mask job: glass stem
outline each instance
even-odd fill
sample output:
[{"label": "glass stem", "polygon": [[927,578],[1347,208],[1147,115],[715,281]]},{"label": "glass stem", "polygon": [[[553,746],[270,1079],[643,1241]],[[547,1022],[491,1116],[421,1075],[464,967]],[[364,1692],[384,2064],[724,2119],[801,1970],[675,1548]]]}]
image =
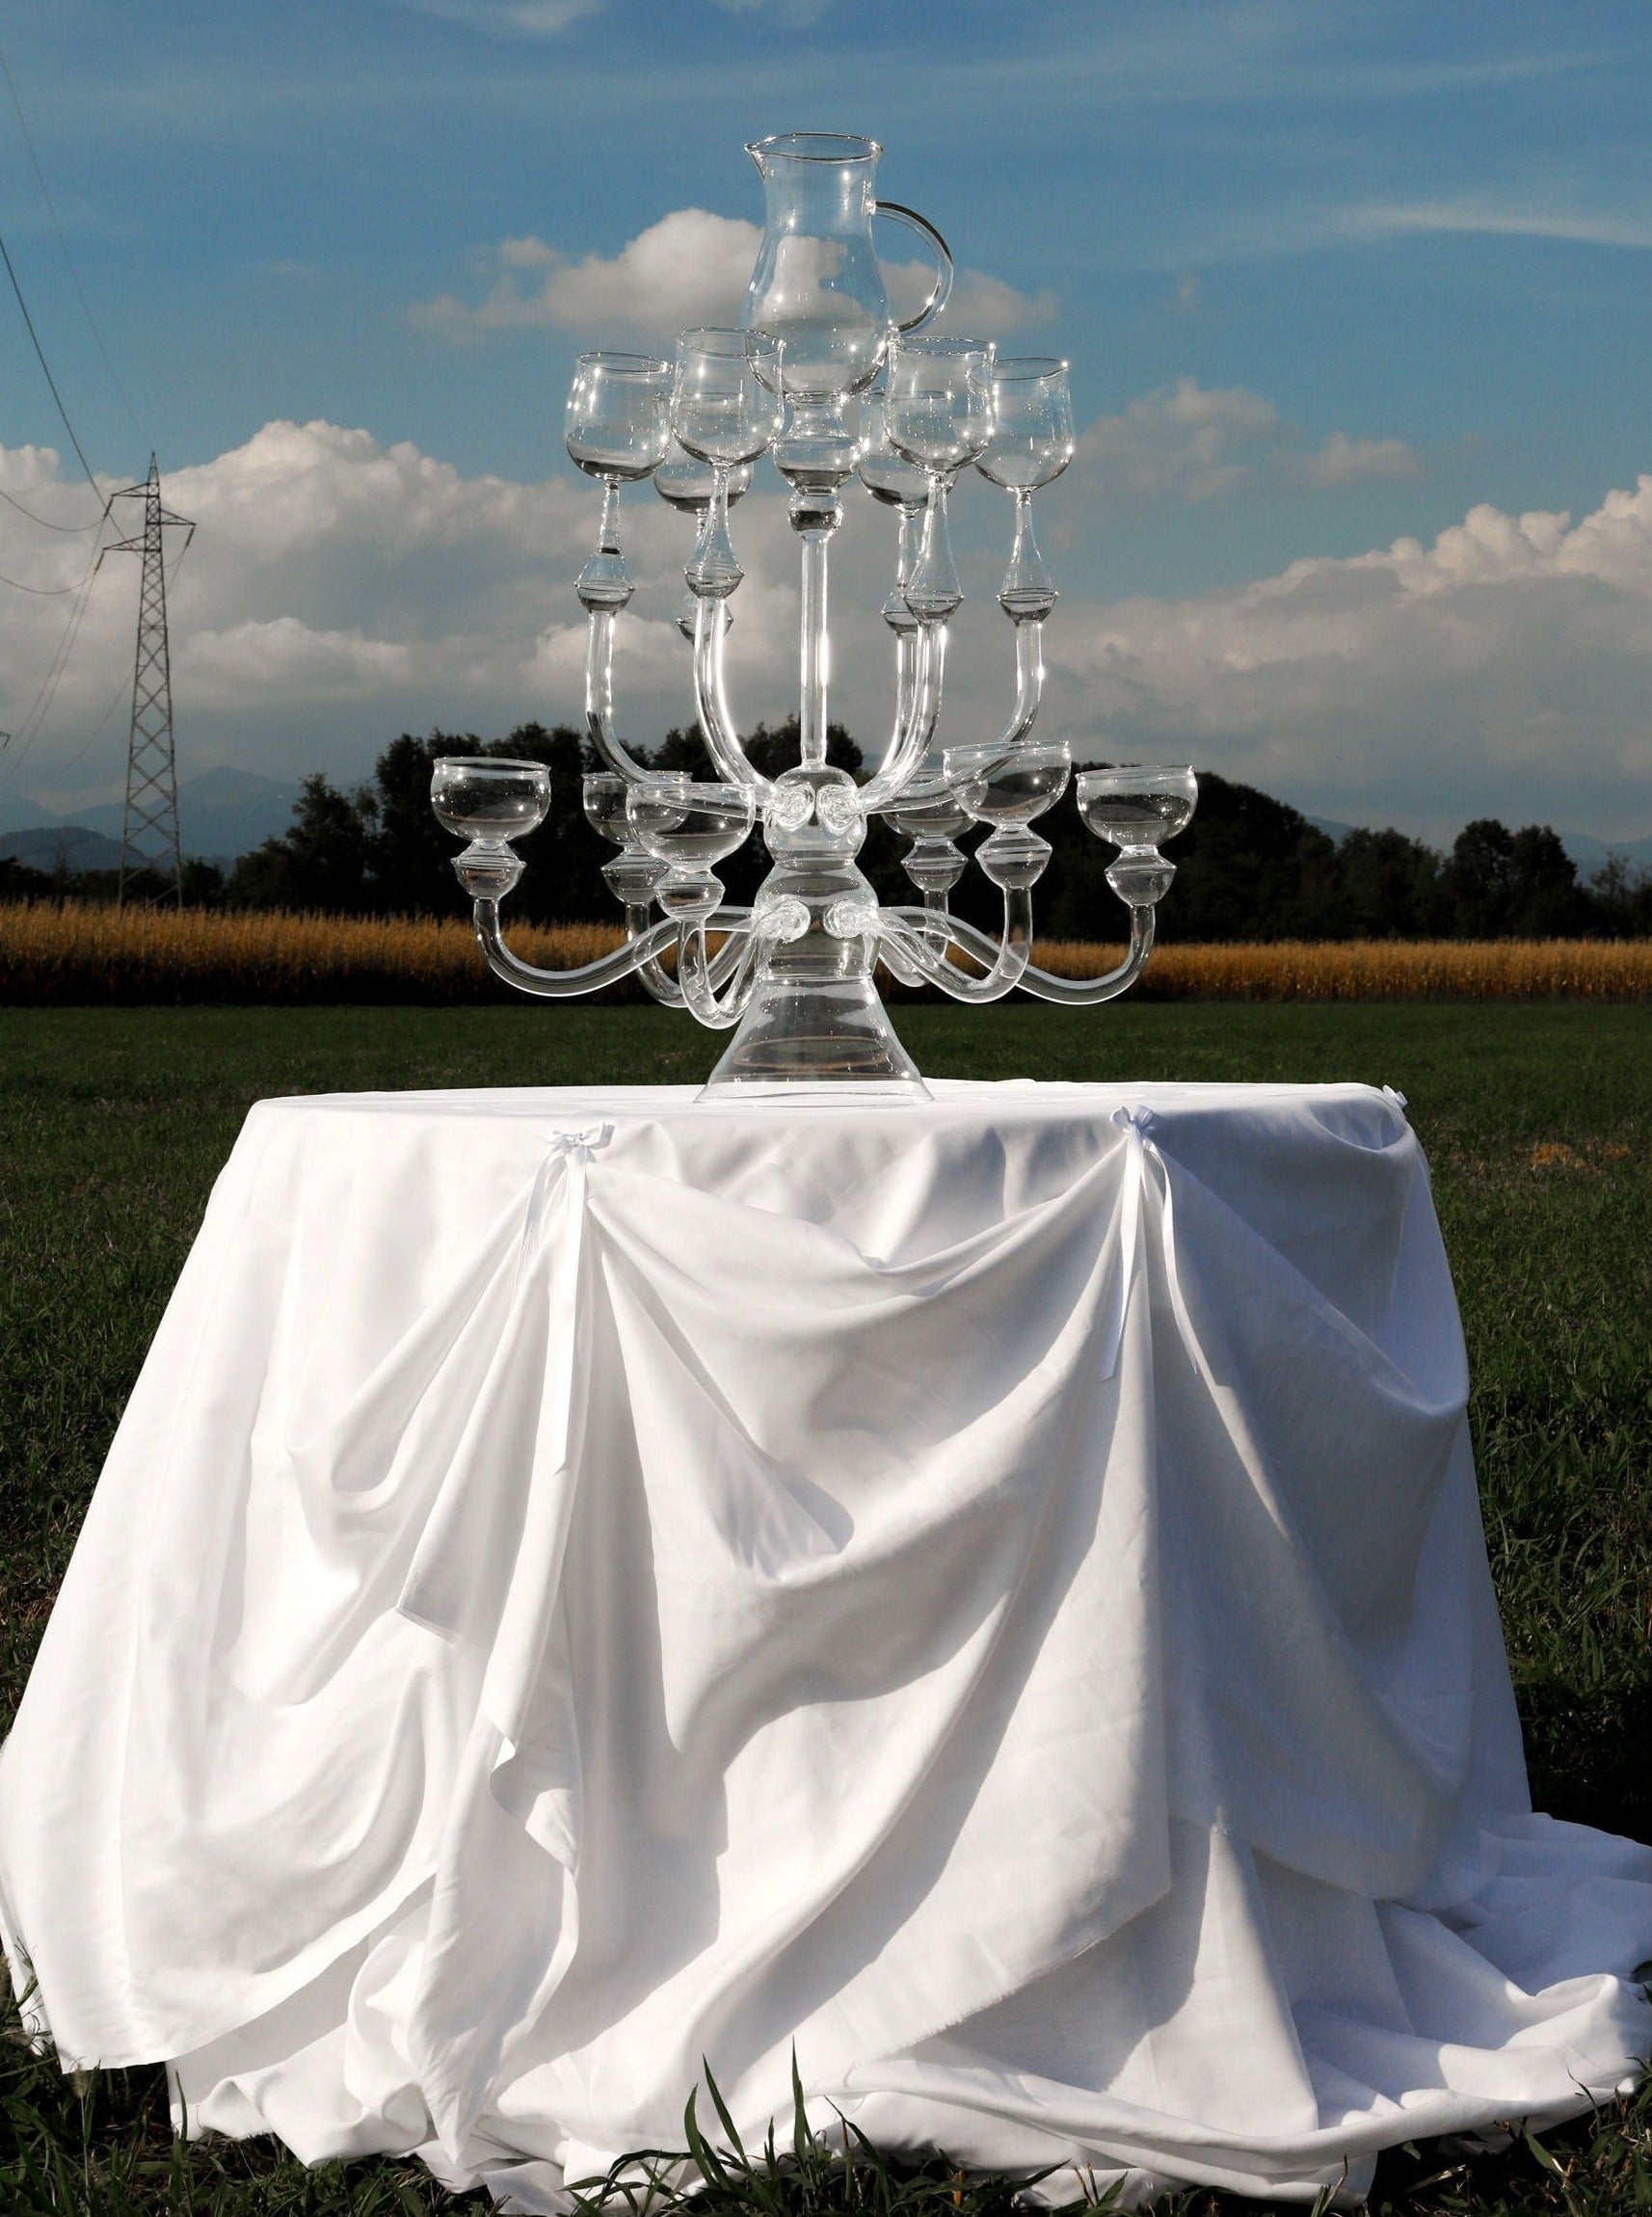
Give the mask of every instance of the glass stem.
[{"label": "glass stem", "polygon": [[619,523],[620,506],[620,490],[618,479],[610,477],[603,480],[603,495],[598,545],[599,553],[618,555],[621,551]]},{"label": "glass stem", "polygon": [[804,765],[823,765],[827,753],[829,650],[827,632],[829,532],[812,527],[802,533],[802,617],[801,643],[800,760]]},{"label": "glass stem", "polygon": [[952,554],[947,524],[948,479],[943,473],[932,473],[918,563],[905,590],[908,608],[921,622],[946,623],[957,609],[963,598]]},{"label": "glass stem", "polygon": [[733,549],[729,528],[729,467],[721,464],[713,466],[713,486],[691,564],[684,574],[695,595],[722,599],[733,593],[743,579],[743,573]]},{"label": "glass stem", "polygon": [[1015,532],[1010,561],[999,598],[1005,614],[1018,625],[1042,622],[1050,614],[1058,596],[1035,540],[1032,523],[1032,499],[1030,488],[1015,490]]}]

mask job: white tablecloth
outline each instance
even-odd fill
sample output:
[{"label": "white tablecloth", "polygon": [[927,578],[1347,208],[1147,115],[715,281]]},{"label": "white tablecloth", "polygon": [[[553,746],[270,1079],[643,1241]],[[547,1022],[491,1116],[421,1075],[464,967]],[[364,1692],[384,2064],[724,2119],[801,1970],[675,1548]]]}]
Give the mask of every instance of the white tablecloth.
[{"label": "white tablecloth", "polygon": [[452,2182],[481,2178],[529,2209],[635,2146],[673,2146],[704,2056],[743,2130],[789,2114],[792,2054],[820,2125],[838,2106],[878,2143],[1001,2168],[1071,2161],[1139,2192],[1180,2179],[1310,2196],[1401,2139],[1570,2113],[1652,2047],[1652,2015],[1626,1977],[1652,1950],[1652,1852],[1531,1813],[1466,1441],[1464,1350],[1421,1156],[1396,1098],[1359,1087],[941,1085],[932,1106],[695,1105],[684,1088],[334,1097],[265,1102],[248,1117],[120,1429],[0,1769],[0,1929],[67,2062],[173,2061],[191,2128],[278,2132],[305,2156],[417,2149]]}]

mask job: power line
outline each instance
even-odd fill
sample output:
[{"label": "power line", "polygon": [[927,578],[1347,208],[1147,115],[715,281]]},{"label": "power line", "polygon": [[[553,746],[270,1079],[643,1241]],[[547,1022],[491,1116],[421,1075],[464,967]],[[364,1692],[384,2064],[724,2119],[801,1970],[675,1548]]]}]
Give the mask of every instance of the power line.
[{"label": "power line", "polygon": [[57,385],[49,366],[23,294],[6,243],[0,234],[0,255],[41,369],[67,436],[94,495],[102,501],[93,473],[71,423]]},{"label": "power line", "polygon": [[15,777],[29,754],[49,711],[89,602],[102,554],[102,530],[93,548],[60,640],[30,708],[11,737],[20,741],[13,753],[8,740],[8,779]]},{"label": "power line", "polygon": [[99,528],[100,520],[81,524],[65,525],[40,517],[5,490],[0,487],[0,500],[5,502],[33,522],[46,529],[66,535],[78,535]]},{"label": "power line", "polygon": [[52,588],[39,588],[0,574],[0,586],[5,586],[37,597],[59,597],[75,592],[80,588],[73,585]]},{"label": "power line", "polygon": [[35,145],[27,124],[15,84],[4,52],[0,49],[0,67],[26,148],[72,283],[94,342],[108,371],[111,385],[141,439],[147,437],[125,392],[95,320],[69,250]]}]

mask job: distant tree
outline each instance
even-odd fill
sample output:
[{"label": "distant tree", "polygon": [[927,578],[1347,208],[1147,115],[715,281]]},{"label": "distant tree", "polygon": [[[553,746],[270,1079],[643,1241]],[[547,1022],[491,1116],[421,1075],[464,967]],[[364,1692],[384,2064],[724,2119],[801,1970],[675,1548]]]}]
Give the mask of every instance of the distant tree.
[{"label": "distant tree", "polygon": [[303,779],[291,828],[240,858],[226,890],[235,905],[354,914],[372,907],[369,878],[371,803],[365,791],[346,793],[334,788],[325,774],[316,772]]},{"label": "distant tree", "polygon": [[1598,913],[1577,883],[1575,868],[1553,829],[1532,825],[1514,833],[1496,818],[1470,821],[1458,836],[1441,873],[1440,887],[1451,935],[1465,938],[1565,936],[1599,928]]},{"label": "distant tree", "polygon": [[1612,936],[1639,937],[1652,933],[1652,872],[1630,865],[1622,855],[1612,853],[1590,879],[1587,895],[1605,932]]},{"label": "distant tree", "polygon": [[1358,828],[1346,832],[1336,847],[1336,865],[1340,880],[1343,927],[1351,938],[1421,938],[1439,928],[1441,858],[1434,850],[1392,828],[1377,830]]}]

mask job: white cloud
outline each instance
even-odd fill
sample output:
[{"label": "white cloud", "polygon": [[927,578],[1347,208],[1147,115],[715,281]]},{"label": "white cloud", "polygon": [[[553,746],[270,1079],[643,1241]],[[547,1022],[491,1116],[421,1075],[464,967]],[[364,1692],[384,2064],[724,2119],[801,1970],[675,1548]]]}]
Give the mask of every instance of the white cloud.
[{"label": "white cloud", "polygon": [[413,12],[496,36],[554,37],[601,10],[605,0],[401,0],[401,4]]},{"label": "white cloud", "polygon": [[1490,814],[1627,838],[1652,819],[1652,475],[1574,524],[1565,514],[1536,512],[1514,518],[1481,505],[1426,548],[1413,538],[1349,560],[1300,560],[1273,578],[1186,601],[1142,600],[1061,611],[1046,647],[1068,729],[1082,728],[1091,752],[1191,756],[1322,812],[1355,820],[1399,820],[1445,837],[1471,815]]},{"label": "white cloud", "polygon": [[1454,200],[1368,204],[1346,211],[1332,227],[1346,236],[1369,238],[1449,233],[1533,238],[1643,251],[1652,249],[1652,217],[1642,211],[1593,212],[1531,200],[1510,202],[1465,196]]},{"label": "white cloud", "polygon": [[[673,211],[638,234],[611,258],[591,254],[574,261],[535,236],[505,240],[488,255],[493,280],[480,303],[469,304],[448,294],[413,309],[414,321],[458,338],[476,338],[496,331],[541,326],[568,330],[597,341],[615,334],[665,342],[684,328],[736,323],[762,238],[759,225],[691,207]],[[1047,321],[1055,307],[1052,295],[1025,296],[998,278],[967,269],[960,271],[946,316],[946,329],[997,337],[1022,326]],[[933,265],[921,261],[885,266],[894,311],[903,317],[915,313],[932,286]]]},{"label": "white cloud", "polygon": [[1134,400],[1122,414],[1099,419],[1080,437],[1079,458],[1099,469],[1102,492],[1142,498],[1169,496],[1199,503],[1265,478],[1297,479],[1317,488],[1338,489],[1365,479],[1419,475],[1423,465],[1413,449],[1399,439],[1375,439],[1334,432],[1318,451],[1304,452],[1300,433],[1268,400],[1242,387],[1207,388],[1186,376],[1176,385]]},{"label": "white cloud", "polygon": [[1242,387],[1211,390],[1186,376],[1175,387],[1135,399],[1122,414],[1101,418],[1081,436],[1078,457],[1099,468],[1103,489],[1140,496],[1173,493],[1195,502],[1233,489],[1256,474],[1263,452],[1278,441],[1283,420],[1273,404]]},{"label": "white cloud", "polygon": [[1311,485],[1340,487],[1367,479],[1411,477],[1422,474],[1422,464],[1414,449],[1400,439],[1353,438],[1342,431],[1334,432],[1320,448],[1307,459],[1303,471]]},{"label": "white cloud", "polygon": [[[1045,728],[1067,735],[1082,754],[1188,760],[1250,780],[1319,813],[1449,835],[1477,814],[1629,839],[1652,824],[1652,477],[1582,518],[1478,507],[1427,546],[1411,538],[1347,560],[1299,560],[1275,576],[1197,598],[1087,601],[1071,585],[1048,629]],[[571,585],[595,531],[596,494],[568,475],[539,485],[464,474],[406,442],[384,446],[360,429],[272,422],[242,446],[166,479],[167,501],[200,526],[172,597],[173,675],[183,770],[226,761],[291,779],[316,766],[351,780],[399,729],[502,732],[522,718],[579,722],[583,636]],[[137,575],[125,559],[103,564],[47,723],[25,762],[0,750],[0,816],[23,794],[62,808],[120,789]],[[640,589],[623,628],[616,680],[622,729],[645,744],[690,716],[688,653],[674,628],[689,527],[643,490],[626,494],[623,528]],[[743,723],[786,715],[794,705],[797,552],[780,494],[754,492],[735,511],[735,539],[749,574],[735,604],[731,691]],[[892,559],[889,517],[854,499],[834,552],[835,711],[873,748],[889,726],[890,645],[876,612]],[[998,729],[1011,691],[1007,630],[973,574],[949,658],[945,735],[954,740]],[[0,590],[0,728],[20,732],[74,601]],[[0,574],[39,587],[76,586],[93,541],[54,535],[0,502]],[[93,505],[47,449],[0,449],[0,486],[40,518],[73,523]],[[1186,393],[1170,415],[1195,443],[1213,424],[1221,434],[1211,468],[1268,432],[1267,403],[1235,393]],[[1087,513],[1081,462],[1071,482]]]}]

